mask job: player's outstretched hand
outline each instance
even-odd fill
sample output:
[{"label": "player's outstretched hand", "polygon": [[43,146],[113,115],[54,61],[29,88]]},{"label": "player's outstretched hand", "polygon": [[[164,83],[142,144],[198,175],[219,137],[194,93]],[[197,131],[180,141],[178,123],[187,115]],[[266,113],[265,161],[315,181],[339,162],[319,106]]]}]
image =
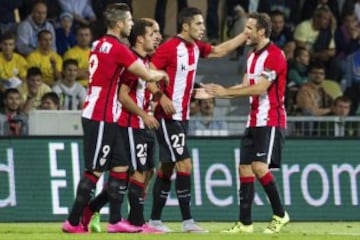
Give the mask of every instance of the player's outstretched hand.
[{"label": "player's outstretched hand", "polygon": [[156,129],[160,127],[159,123],[156,119],[156,118],[150,115],[147,115],[142,118],[144,122],[145,125],[150,129]]},{"label": "player's outstretched hand", "polygon": [[222,97],[226,96],[226,89],[222,86],[221,85],[212,83],[208,84],[202,84],[201,82],[201,86],[205,89],[207,93],[215,97]]},{"label": "player's outstretched hand", "polygon": [[205,99],[214,98],[214,96],[208,93],[205,89],[206,88],[194,88],[193,97],[196,99]]}]

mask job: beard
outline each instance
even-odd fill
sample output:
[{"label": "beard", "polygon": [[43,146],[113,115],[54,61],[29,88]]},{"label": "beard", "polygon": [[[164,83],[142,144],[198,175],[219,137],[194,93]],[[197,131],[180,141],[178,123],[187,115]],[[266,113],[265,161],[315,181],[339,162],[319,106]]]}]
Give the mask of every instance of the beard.
[{"label": "beard", "polygon": [[129,33],[123,30],[120,32],[120,37],[123,38],[128,38],[129,37]]}]

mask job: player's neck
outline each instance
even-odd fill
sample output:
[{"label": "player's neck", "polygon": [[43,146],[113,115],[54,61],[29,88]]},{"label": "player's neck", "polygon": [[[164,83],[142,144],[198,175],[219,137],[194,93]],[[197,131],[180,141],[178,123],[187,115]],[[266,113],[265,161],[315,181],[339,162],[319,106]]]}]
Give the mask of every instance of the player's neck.
[{"label": "player's neck", "polygon": [[193,43],[194,41],[195,40],[191,38],[188,34],[184,33],[181,33],[177,34],[177,36],[178,37],[184,40],[189,43]]},{"label": "player's neck", "polygon": [[256,51],[258,51],[264,48],[270,41],[270,39],[268,38],[264,38],[260,40],[259,41],[256,45],[255,47]]},{"label": "player's neck", "polygon": [[142,48],[137,46],[136,46],[131,49],[134,51],[140,56],[144,58],[149,54]]},{"label": "player's neck", "polygon": [[106,35],[110,35],[116,38],[120,41],[121,41],[120,36],[120,35],[117,31],[110,29],[108,29],[106,33]]}]

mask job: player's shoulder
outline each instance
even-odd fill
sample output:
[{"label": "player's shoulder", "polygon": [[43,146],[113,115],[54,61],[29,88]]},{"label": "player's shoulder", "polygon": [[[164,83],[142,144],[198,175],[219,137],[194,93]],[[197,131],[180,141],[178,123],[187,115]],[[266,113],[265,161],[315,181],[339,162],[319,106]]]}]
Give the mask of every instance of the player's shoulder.
[{"label": "player's shoulder", "polygon": [[166,50],[176,49],[177,46],[181,43],[181,39],[180,39],[177,37],[172,37],[170,38],[161,44],[158,48],[159,49],[168,49]]},{"label": "player's shoulder", "polygon": [[282,49],[277,46],[276,44],[272,43],[270,43],[267,49],[268,52],[270,56],[274,58],[274,57],[280,60],[282,60],[286,61],[286,57]]}]

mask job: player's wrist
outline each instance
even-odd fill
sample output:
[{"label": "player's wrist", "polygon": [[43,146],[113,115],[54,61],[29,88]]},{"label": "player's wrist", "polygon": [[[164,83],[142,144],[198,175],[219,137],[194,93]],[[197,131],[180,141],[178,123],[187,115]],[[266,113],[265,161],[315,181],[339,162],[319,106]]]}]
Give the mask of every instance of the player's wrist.
[{"label": "player's wrist", "polygon": [[164,94],[163,92],[159,91],[158,91],[154,93],[153,96],[153,101],[159,101],[162,97]]}]

